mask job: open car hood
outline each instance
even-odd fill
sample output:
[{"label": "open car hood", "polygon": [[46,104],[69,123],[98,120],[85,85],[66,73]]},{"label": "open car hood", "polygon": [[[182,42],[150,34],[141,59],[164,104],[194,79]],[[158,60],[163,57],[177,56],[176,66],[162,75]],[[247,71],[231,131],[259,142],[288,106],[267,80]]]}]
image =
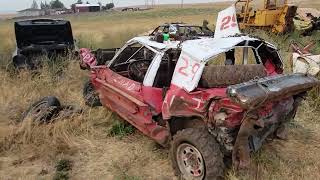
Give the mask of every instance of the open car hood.
[{"label": "open car hood", "polygon": [[17,47],[20,49],[30,46],[35,45],[46,45],[63,44],[69,46],[73,46],[74,42],[71,25],[69,21],[62,20],[44,19],[36,19],[32,20],[21,21],[15,22],[15,30]]}]

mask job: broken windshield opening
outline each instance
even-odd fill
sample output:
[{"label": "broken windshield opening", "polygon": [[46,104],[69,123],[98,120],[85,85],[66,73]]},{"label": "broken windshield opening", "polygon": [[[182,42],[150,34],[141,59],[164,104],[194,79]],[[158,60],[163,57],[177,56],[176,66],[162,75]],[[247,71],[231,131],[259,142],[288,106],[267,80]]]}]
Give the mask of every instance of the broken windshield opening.
[{"label": "broken windshield opening", "polygon": [[136,44],[129,45],[121,51],[119,55],[116,58],[110,67],[112,70],[118,73],[123,76],[135,81],[140,82],[142,83],[149,67],[156,54],[156,53],[147,47],[142,45],[138,43],[134,43]]},{"label": "broken windshield opening", "polygon": [[251,47],[237,47],[235,48],[230,50],[224,53],[219,54],[219,55],[212,58],[208,61],[207,66],[215,66],[220,65],[218,66],[229,65],[237,65],[256,64],[260,64],[260,61],[258,57],[255,52],[255,51],[256,50]]},{"label": "broken windshield opening", "polygon": [[249,81],[256,78],[262,78],[267,76],[267,72],[264,66],[261,62],[259,56],[257,56],[256,50],[252,47],[248,46],[238,47],[240,46],[220,54],[210,59],[207,63],[204,69],[199,85],[200,88],[213,88],[224,87]]}]

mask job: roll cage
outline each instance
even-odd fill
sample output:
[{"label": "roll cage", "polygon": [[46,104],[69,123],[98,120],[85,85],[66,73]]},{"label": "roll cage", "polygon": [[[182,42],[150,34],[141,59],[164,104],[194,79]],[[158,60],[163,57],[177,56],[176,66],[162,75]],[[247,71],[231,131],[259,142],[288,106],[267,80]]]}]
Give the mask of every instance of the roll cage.
[{"label": "roll cage", "polygon": [[[176,52],[177,56],[175,60],[170,60],[175,68],[172,74],[172,79],[171,83],[179,86],[185,89],[190,92],[194,90],[197,86],[200,80],[202,74],[202,70],[199,74],[197,80],[192,81],[193,86],[191,89],[180,83],[188,83],[185,81],[180,81],[181,73],[178,72],[181,71],[181,66],[179,66],[179,62],[184,62],[185,53],[188,57],[188,58],[195,63],[201,64],[202,67],[199,68],[199,72],[207,64],[209,60],[213,59],[219,55],[227,52],[236,48],[242,48],[243,50],[242,64],[246,66],[248,59],[248,50],[250,47],[253,51],[254,55],[257,64],[265,64],[264,60],[266,55],[272,55],[272,62],[280,72],[283,68],[283,64],[280,56],[277,49],[271,44],[262,40],[248,37],[249,36],[240,36],[244,39],[237,39],[240,37],[232,37],[224,38],[217,40],[223,42],[224,39],[228,41],[232,42],[232,38],[234,38],[237,43],[233,44],[228,42],[230,46],[226,45],[226,47],[216,48],[215,52],[210,54],[200,54],[198,58],[197,55],[189,55],[193,53],[189,51],[189,46],[192,45],[193,49],[201,53],[201,49],[206,48],[210,48],[212,51],[212,47],[210,47],[210,41],[220,44],[214,39],[192,40],[181,43],[182,49],[179,48],[178,43],[166,45],[152,41],[147,37],[141,38],[135,38],[127,42],[116,54],[113,58],[107,65],[111,70],[116,65],[117,59],[121,54],[126,53],[125,49],[133,45],[139,45],[138,52],[142,47],[147,49],[155,54],[146,73],[143,81],[143,85],[151,87],[154,86],[156,77],[158,73],[160,67],[162,63],[170,58],[169,53]],[[132,55],[125,61],[128,63],[133,55]],[[204,42],[208,42],[207,46],[203,41]]]},{"label": "roll cage", "polygon": [[165,24],[157,27],[149,36],[154,36],[158,33],[161,32],[161,33],[165,32],[169,32],[170,25],[176,28],[180,35],[190,35],[191,32],[193,36],[213,36],[214,34],[214,32],[208,29],[204,30],[202,26],[195,25],[181,24],[171,23],[173,24]]}]

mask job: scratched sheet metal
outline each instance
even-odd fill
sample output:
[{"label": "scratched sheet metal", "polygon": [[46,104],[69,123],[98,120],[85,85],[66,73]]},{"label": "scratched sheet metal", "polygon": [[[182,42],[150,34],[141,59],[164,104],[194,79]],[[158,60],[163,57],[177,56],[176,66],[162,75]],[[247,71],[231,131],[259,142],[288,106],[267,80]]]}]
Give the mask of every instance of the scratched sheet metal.
[{"label": "scratched sheet metal", "polygon": [[292,74],[290,75],[280,75],[264,78],[257,80],[255,80],[237,85],[229,86],[227,90],[227,94],[232,101],[238,104],[245,109],[253,109],[266,102],[271,101],[275,101],[301,93],[308,91],[312,88],[320,85],[320,81],[314,77],[303,74]]}]

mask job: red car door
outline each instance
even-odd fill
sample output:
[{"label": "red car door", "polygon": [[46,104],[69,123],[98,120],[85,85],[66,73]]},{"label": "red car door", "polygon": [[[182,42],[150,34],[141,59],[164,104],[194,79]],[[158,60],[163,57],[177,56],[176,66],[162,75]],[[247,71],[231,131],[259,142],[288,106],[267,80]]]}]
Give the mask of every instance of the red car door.
[{"label": "red car door", "polygon": [[161,144],[165,144],[169,135],[168,129],[159,125],[156,121],[153,120],[153,113],[160,111],[157,105],[153,106],[152,104],[156,102],[159,103],[159,97],[161,97],[162,89],[150,87],[143,87],[142,83],[134,81],[119,74],[104,66],[100,67],[96,67],[91,75],[91,79],[95,87],[99,94],[102,104],[106,107],[110,109],[120,115],[120,116],[145,134],[149,136]]}]

